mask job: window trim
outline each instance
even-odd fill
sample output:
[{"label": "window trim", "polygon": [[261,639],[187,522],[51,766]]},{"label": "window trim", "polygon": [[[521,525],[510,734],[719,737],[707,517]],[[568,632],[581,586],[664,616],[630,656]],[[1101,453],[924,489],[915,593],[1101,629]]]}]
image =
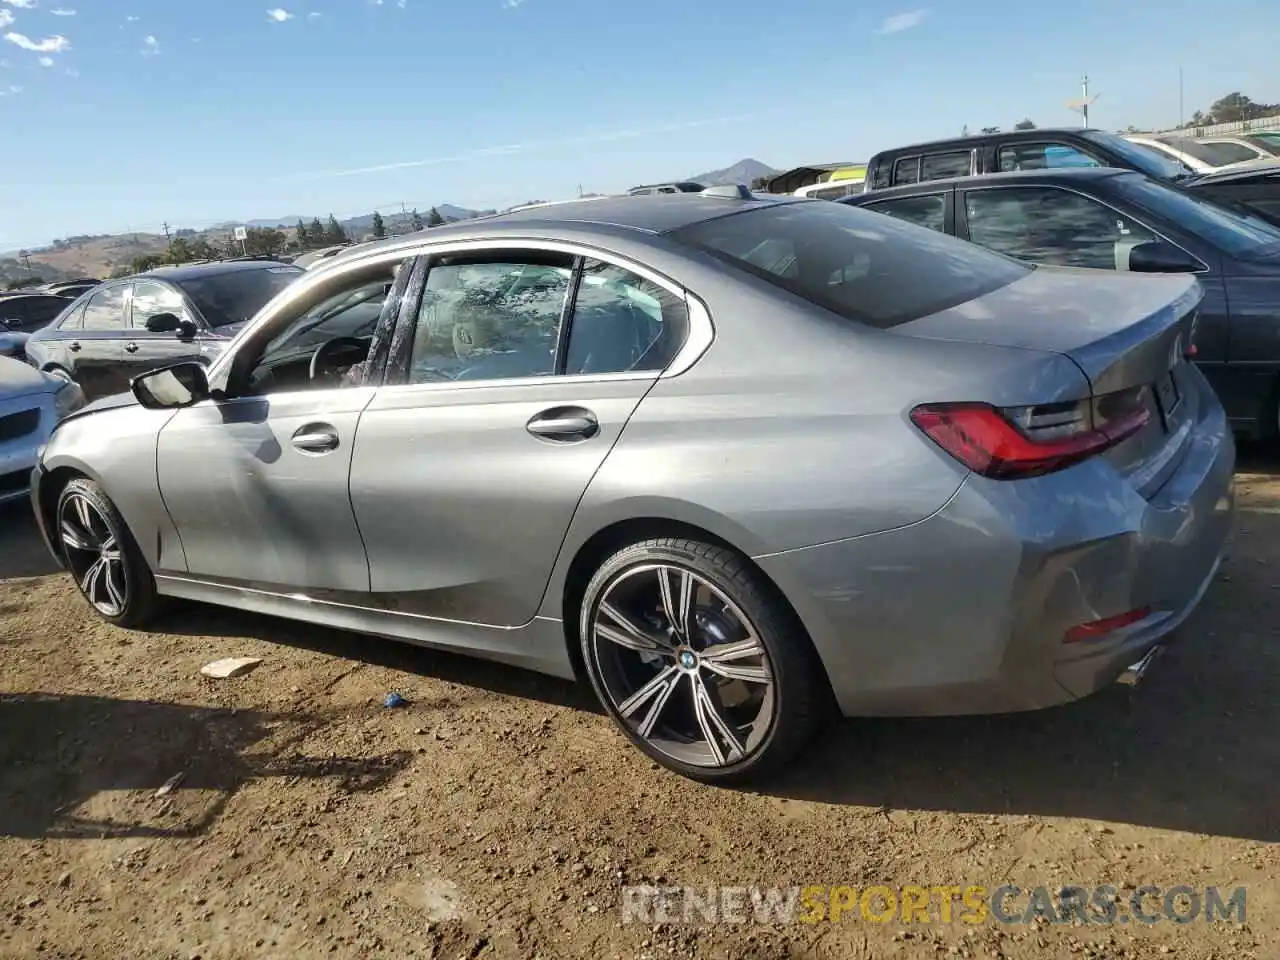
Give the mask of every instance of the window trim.
[{"label": "window trim", "polygon": [[[1183,244],[1173,240],[1164,232],[1154,228],[1145,220],[1130,213],[1099,197],[1069,186],[1058,184],[1046,183],[1042,184],[976,184],[958,191],[955,202],[956,236],[967,241],[977,243],[970,237],[967,198],[970,193],[979,192],[1025,190],[1055,190],[1074,195],[1104,206],[1114,213],[1135,223],[1165,242],[1176,248],[1201,265],[1200,270],[1190,271],[1190,275],[1198,276],[1211,272],[1211,267],[1199,256],[1186,249]],[[1110,270],[1117,275],[1131,271]],[[1036,263],[1015,258],[1024,263]],[[1050,264],[1035,264],[1039,266],[1054,266]]]},{"label": "window trim", "polygon": [[[379,390],[461,390],[508,386],[590,383],[633,380],[670,379],[688,371],[709,349],[715,338],[714,322],[706,304],[696,295],[672,279],[627,256],[601,249],[585,242],[529,237],[451,239],[430,243],[416,242],[371,252],[305,274],[259,313],[258,319],[240,331],[208,370],[211,384],[225,376],[247,342],[322,285],[344,275],[383,263],[461,254],[484,254],[501,251],[539,251],[600,260],[649,280],[685,302],[688,316],[686,340],[667,367],[655,375],[655,371],[576,375],[559,375],[423,384],[383,384]],[[416,321],[416,307],[425,284],[426,270],[415,265],[414,270],[423,269],[421,279],[407,292],[395,325]],[[411,302],[414,306],[411,319],[406,308]]]}]

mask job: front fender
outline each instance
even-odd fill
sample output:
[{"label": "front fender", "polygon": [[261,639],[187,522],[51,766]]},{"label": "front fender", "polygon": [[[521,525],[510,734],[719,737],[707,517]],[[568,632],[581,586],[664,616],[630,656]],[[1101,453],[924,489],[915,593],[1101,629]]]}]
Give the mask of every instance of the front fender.
[{"label": "front fender", "polygon": [[148,410],[137,404],[76,414],[60,422],[47,444],[40,462],[41,501],[47,504],[54,494],[45,485],[78,473],[96,482],[118,509],[152,571],[187,572],[187,566],[179,535],[163,504],[157,481],[156,452],[158,433],[174,414],[167,410]]}]

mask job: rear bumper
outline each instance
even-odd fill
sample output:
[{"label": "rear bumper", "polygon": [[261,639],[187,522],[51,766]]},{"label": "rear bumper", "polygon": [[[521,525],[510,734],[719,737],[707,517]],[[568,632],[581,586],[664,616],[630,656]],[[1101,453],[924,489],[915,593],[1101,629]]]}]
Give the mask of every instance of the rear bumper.
[{"label": "rear bumper", "polygon": [[[1234,441],[1223,409],[1206,389],[1199,418],[1180,463],[1157,493],[1146,499],[1102,459],[1042,478],[1006,483],[970,477],[944,509],[922,522],[890,532],[757,558],[792,601],[813,638],[841,708],[848,715],[935,715],[1005,712],[1043,708],[1075,700],[1113,683],[1192,613],[1213,578],[1234,518]],[[1070,628],[1145,607],[1151,611],[1144,619],[1095,640],[1064,642]]]}]

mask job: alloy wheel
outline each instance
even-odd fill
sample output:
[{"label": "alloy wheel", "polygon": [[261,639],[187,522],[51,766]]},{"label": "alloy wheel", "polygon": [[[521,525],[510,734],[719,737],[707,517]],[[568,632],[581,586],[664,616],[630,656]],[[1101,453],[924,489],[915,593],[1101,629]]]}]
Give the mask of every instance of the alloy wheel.
[{"label": "alloy wheel", "polygon": [[64,498],[59,517],[59,534],[68,566],[85,598],[102,614],[109,617],[121,616],[128,602],[128,586],[120,543],[100,508],[83,494],[73,493]]},{"label": "alloy wheel", "polygon": [[717,768],[738,764],[756,752],[765,741],[776,719],[777,703],[774,674],[765,645],[743,610],[721,589],[701,575],[685,567],[665,563],[640,565],[621,572],[602,589],[591,624],[591,642],[602,686],[616,713],[634,734],[666,757],[695,766]]}]

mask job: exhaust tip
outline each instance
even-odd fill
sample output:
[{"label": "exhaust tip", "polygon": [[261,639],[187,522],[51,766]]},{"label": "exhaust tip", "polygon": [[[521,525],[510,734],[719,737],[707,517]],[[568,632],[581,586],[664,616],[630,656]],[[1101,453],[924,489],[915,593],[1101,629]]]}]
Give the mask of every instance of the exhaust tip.
[{"label": "exhaust tip", "polygon": [[1164,651],[1162,646],[1154,646],[1140,660],[1128,666],[1125,670],[1117,679],[1118,684],[1134,687],[1140,682],[1153,661]]}]

